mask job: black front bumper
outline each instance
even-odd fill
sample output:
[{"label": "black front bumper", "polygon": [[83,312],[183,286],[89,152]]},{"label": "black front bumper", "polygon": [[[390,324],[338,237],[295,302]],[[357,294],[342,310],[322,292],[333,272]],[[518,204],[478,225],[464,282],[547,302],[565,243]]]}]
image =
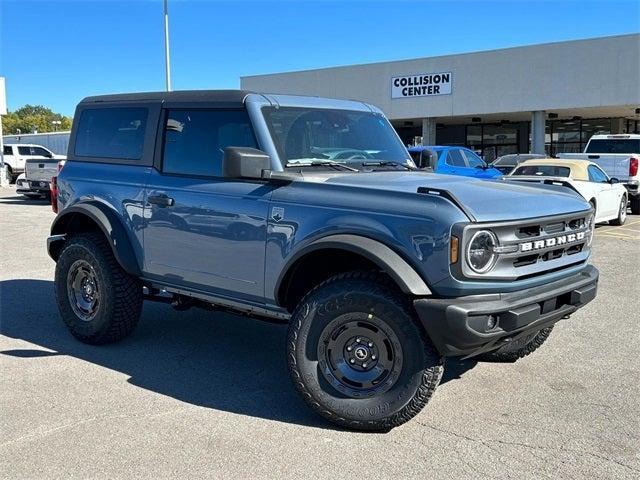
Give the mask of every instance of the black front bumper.
[{"label": "black front bumper", "polygon": [[511,293],[476,295],[467,297],[438,299],[424,298],[415,300],[414,305],[420,320],[430,338],[441,355],[446,356],[473,356],[499,348],[509,342],[551,325],[568,316],[595,298],[599,274],[596,268],[589,265],[578,274],[541,286]]}]

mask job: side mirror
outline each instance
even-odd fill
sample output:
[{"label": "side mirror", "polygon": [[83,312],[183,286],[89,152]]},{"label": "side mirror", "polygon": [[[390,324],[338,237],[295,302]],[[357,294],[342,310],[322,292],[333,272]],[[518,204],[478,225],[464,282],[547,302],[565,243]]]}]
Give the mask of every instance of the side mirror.
[{"label": "side mirror", "polygon": [[620,183],[619,179],[615,177],[611,177],[609,180],[610,185],[611,184],[615,184]]},{"label": "side mirror", "polygon": [[261,150],[245,147],[225,147],[222,163],[222,171],[223,177],[228,178],[268,179],[271,168],[271,160],[269,155]]}]

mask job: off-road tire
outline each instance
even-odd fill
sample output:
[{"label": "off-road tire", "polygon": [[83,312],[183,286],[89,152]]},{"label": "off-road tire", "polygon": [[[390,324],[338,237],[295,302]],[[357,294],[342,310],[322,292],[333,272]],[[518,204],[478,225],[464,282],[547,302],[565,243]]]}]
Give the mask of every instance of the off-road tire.
[{"label": "off-road tire", "polygon": [[554,326],[545,328],[506,345],[494,351],[480,355],[476,358],[481,361],[498,362],[514,362],[532,353],[536,350],[544,343],[551,333]]},{"label": "off-road tire", "polygon": [[[290,321],[287,339],[287,356],[290,375],[296,389],[304,400],[313,410],[333,423],[347,428],[370,431],[387,431],[406,422],[420,412],[433,394],[441,379],[443,368],[442,360],[416,319],[416,315],[410,300],[398,290],[392,282],[380,274],[364,272],[348,272],[332,277],[311,290],[297,305]],[[328,381],[320,370],[322,363],[318,347],[321,341],[322,332],[342,316],[352,314],[359,315],[364,314],[379,321],[381,328],[390,330],[401,347],[402,366],[398,371],[395,382],[386,391],[364,398],[349,396]]]},{"label": "off-road tire", "polygon": [[635,197],[631,197],[630,204],[632,214],[636,215],[640,215],[640,196],[633,196]]},{"label": "off-road tire", "polygon": [[[57,262],[55,273],[55,293],[60,315],[74,337],[87,344],[104,344],[117,341],[129,335],[134,329],[140,317],[143,300],[143,288],[140,280],[126,273],[120,266],[115,258],[111,249],[103,235],[98,233],[85,233],[68,238]],[[95,272],[101,300],[96,309],[95,316],[89,320],[83,320],[74,310],[71,304],[67,279],[70,270],[76,261],[85,261]]]},{"label": "off-road tire", "polygon": [[619,226],[623,225],[626,221],[627,199],[627,195],[622,195],[621,202],[618,211],[618,217],[610,221],[611,225]]}]

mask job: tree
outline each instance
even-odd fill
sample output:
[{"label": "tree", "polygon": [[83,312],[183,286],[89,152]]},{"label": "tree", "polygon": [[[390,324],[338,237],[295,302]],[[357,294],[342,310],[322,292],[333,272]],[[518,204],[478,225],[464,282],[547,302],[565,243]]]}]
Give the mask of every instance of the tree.
[{"label": "tree", "polygon": [[[2,117],[2,121],[4,133],[8,135],[21,133],[23,134],[39,132],[40,133],[65,130],[70,130],[72,119],[59,113],[55,113],[50,109],[40,105],[35,106],[31,105],[26,105]],[[60,124],[54,124],[53,121],[60,122]]]}]

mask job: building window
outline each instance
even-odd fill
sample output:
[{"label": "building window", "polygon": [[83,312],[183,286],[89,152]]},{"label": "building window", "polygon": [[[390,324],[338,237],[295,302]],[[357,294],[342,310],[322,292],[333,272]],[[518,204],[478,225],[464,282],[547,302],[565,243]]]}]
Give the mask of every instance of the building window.
[{"label": "building window", "polygon": [[486,162],[490,162],[505,154],[518,153],[518,138],[519,130],[517,124],[484,124],[480,125],[468,125],[466,129],[466,146],[480,154]]},{"label": "building window", "polygon": [[577,119],[549,121],[547,122],[545,140],[545,148],[548,155],[555,156],[560,153],[579,153],[583,151],[589,139],[596,134],[607,134],[611,133],[612,127],[612,118],[584,119]]}]

